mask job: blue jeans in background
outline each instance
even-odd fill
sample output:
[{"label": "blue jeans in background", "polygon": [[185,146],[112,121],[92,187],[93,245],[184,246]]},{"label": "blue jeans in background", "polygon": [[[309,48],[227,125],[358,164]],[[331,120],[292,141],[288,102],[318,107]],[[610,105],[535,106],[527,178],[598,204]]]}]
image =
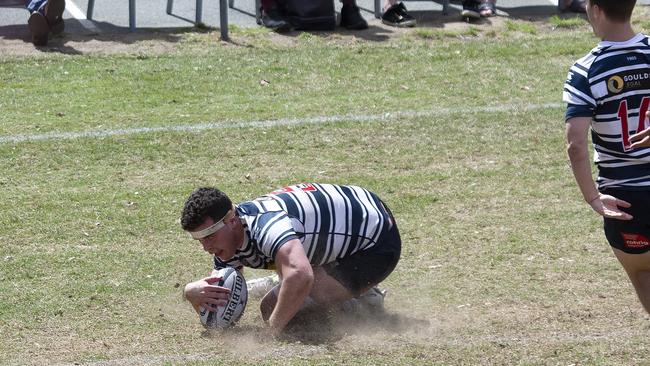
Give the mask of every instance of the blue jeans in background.
[{"label": "blue jeans in background", "polygon": [[27,10],[29,10],[30,14],[36,11],[38,11],[42,13],[44,13],[44,7],[47,2],[47,0],[26,0],[26,6]]}]

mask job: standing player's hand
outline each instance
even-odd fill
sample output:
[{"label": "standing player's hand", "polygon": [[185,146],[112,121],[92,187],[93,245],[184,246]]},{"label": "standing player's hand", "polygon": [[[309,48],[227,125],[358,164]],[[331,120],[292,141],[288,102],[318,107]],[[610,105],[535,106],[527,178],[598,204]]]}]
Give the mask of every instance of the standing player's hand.
[{"label": "standing player's hand", "polygon": [[[650,127],[630,136],[629,141],[632,143],[630,148],[634,149],[644,147],[650,147]],[[646,119],[650,118],[650,112],[646,112]]]},{"label": "standing player's hand", "polygon": [[589,203],[593,210],[594,210],[602,216],[608,218],[623,220],[631,220],[633,217],[629,214],[619,209],[619,207],[630,208],[631,204],[627,202],[612,196],[608,195],[600,194],[599,197],[593,200]]},{"label": "standing player's hand", "polygon": [[220,277],[206,277],[206,278],[193,282],[189,283],[185,286],[184,293],[185,298],[196,308],[202,306],[210,311],[217,311],[217,306],[226,306],[227,302],[228,302],[230,290],[224,287],[213,285],[221,279]]}]

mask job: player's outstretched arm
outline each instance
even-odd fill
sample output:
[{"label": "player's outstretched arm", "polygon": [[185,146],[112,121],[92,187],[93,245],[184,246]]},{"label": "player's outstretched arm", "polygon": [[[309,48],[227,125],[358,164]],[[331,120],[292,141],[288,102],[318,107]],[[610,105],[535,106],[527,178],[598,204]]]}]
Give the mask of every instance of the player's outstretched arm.
[{"label": "player's outstretched arm", "polygon": [[300,241],[297,239],[293,239],[284,244],[278,251],[274,261],[279,275],[282,280],[282,284],[279,291],[277,302],[274,309],[269,318],[269,324],[274,334],[279,334],[298,311],[311,290],[314,280],[313,270]]},{"label": "player's outstretched arm", "polygon": [[189,301],[197,313],[200,313],[199,308],[201,306],[211,311],[217,311],[217,306],[224,306],[227,304],[230,290],[226,288],[214,285],[217,282],[222,278],[218,277],[210,276],[194,282],[189,283],[185,286],[183,294],[185,298]]},{"label": "player's outstretched arm", "polygon": [[588,148],[588,134],[591,118],[585,117],[576,117],[568,120],[566,124],[567,151],[571,164],[573,174],[580,189],[584,199],[597,213],[605,217],[624,220],[631,220],[632,216],[620,210],[619,207],[630,207],[629,203],[611,196],[602,194],[597,190],[592,174]]}]

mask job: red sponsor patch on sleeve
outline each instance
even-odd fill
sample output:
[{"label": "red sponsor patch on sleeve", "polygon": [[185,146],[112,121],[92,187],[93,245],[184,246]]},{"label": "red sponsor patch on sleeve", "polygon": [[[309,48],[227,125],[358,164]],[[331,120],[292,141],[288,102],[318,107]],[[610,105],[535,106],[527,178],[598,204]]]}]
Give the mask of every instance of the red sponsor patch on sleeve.
[{"label": "red sponsor patch on sleeve", "polygon": [[650,240],[644,236],[640,234],[628,233],[621,233],[624,241],[624,245],[628,248],[636,248],[634,249],[644,248],[650,246]]}]

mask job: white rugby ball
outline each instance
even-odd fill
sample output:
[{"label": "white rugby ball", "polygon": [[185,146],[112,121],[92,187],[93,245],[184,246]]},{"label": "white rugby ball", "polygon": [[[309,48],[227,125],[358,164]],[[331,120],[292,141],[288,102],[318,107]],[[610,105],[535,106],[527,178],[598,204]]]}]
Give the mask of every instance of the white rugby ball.
[{"label": "white rugby ball", "polygon": [[205,327],[212,328],[226,328],[231,326],[239,320],[245,309],[247,302],[247,287],[245,279],[241,273],[232,267],[227,267],[218,270],[213,276],[222,278],[215,285],[230,289],[230,296],[228,302],[225,306],[217,308],[218,312],[209,311],[201,306],[199,310],[200,320]]}]

